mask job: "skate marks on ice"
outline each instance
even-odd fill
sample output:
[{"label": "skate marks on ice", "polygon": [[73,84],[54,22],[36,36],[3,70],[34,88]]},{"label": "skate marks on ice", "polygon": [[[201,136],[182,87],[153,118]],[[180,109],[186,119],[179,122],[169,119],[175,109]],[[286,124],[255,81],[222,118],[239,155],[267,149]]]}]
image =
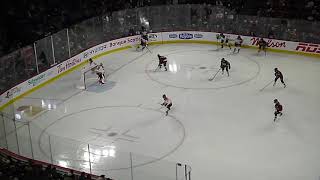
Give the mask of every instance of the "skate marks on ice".
[{"label": "skate marks on ice", "polygon": [[292,119],[285,111],[282,116],[278,116],[276,120],[274,122],[274,117],[272,111],[270,111],[269,121],[265,120],[263,120],[264,122],[259,125],[261,127],[258,127],[254,130],[253,135],[258,136],[267,136],[274,135],[278,136],[280,135],[282,136],[295,137],[297,140],[306,142],[306,138],[304,137],[303,130],[294,122],[292,122]]},{"label": "skate marks on ice", "polygon": [[[222,72],[219,72],[216,77],[214,83],[208,83],[208,78],[211,78],[219,69],[220,64],[220,59],[226,56],[222,55],[213,53],[201,53],[197,59],[192,59],[187,56],[185,50],[183,54],[178,54],[181,52],[178,51],[168,56],[168,71],[160,72],[154,70],[157,66],[157,61],[152,61],[147,64],[145,68],[145,72],[150,80],[163,85],[176,88],[187,89],[203,90],[210,89],[218,89],[227,88],[244,84],[256,78],[259,74],[261,69],[259,63],[250,57],[241,55],[232,57],[230,55],[229,59],[233,65],[230,70],[230,77],[227,77],[226,72],[222,76]],[[202,52],[200,51],[193,51],[196,52]]]},{"label": "skate marks on ice", "polygon": [[108,81],[108,80],[104,83],[106,84],[100,84],[97,82],[89,86],[88,87],[86,90],[87,92],[102,93],[110,90],[116,86],[117,82],[113,81]]}]

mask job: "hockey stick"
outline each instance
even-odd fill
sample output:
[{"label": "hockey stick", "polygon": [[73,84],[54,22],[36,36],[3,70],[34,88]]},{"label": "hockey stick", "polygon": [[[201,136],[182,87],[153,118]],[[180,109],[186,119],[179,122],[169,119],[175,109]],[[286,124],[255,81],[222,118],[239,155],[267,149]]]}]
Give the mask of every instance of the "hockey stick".
[{"label": "hockey stick", "polygon": [[156,103],[158,104],[162,107],[160,107],[156,110],[160,110],[165,107],[167,106],[165,106],[161,103]]},{"label": "hockey stick", "polygon": [[137,48],[136,46],[136,51],[139,51],[140,47],[140,44],[138,44]]},{"label": "hockey stick", "polygon": [[267,87],[273,82],[275,81],[273,80],[271,81],[261,89],[259,91],[261,92],[262,91]]},{"label": "hockey stick", "polygon": [[151,50],[146,46],[146,49],[152,54]]},{"label": "hockey stick", "polygon": [[213,77],[208,80],[211,81],[214,79],[221,69],[222,68],[220,68]]},{"label": "hockey stick", "polygon": [[160,65],[159,67],[158,65],[157,68],[153,71],[155,72],[161,69]]}]

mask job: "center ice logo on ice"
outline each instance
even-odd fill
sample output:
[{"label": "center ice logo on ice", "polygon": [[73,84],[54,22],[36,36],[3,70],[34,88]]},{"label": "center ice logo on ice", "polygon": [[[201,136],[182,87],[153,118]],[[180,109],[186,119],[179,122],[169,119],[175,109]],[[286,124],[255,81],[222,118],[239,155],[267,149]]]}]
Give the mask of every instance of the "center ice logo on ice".
[{"label": "center ice logo on ice", "polygon": [[193,38],[193,34],[187,33],[181,33],[180,35],[179,33],[179,38],[182,39],[192,39]]}]

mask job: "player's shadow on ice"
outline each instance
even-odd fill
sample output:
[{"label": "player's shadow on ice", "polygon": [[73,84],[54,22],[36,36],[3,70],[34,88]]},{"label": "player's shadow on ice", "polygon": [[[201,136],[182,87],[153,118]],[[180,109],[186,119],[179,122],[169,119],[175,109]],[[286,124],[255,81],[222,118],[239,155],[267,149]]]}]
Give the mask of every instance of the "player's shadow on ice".
[{"label": "player's shadow on ice", "polygon": [[87,91],[90,92],[100,93],[105,92],[112,89],[114,86],[115,88],[116,82],[112,81],[107,81],[105,84],[101,85],[98,83],[93,84],[87,88]]},{"label": "player's shadow on ice", "polygon": [[209,52],[218,52],[222,50],[219,48],[215,48],[217,49],[211,49],[207,51]]},{"label": "player's shadow on ice", "polygon": [[270,85],[270,86],[266,88],[261,92],[265,92],[272,93],[282,91],[287,89],[282,86],[274,86]]},{"label": "player's shadow on ice", "polygon": [[160,69],[162,70],[155,69],[157,70],[152,69],[154,70],[151,69],[145,70],[146,73],[164,73],[171,72],[169,70],[167,71]]},{"label": "player's shadow on ice", "polygon": [[273,121],[271,117],[270,119],[270,123],[264,124],[264,126],[262,126],[256,129],[255,130],[253,135],[258,136],[264,136],[271,133],[275,133],[276,131],[276,129],[275,129],[277,125],[276,123],[272,122]]}]

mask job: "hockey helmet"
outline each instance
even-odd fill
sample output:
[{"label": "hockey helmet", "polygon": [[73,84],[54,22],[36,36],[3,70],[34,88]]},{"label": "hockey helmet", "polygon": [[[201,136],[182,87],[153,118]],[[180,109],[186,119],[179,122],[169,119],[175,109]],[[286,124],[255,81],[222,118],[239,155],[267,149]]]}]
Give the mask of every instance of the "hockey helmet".
[{"label": "hockey helmet", "polygon": [[274,71],[278,71],[278,68],[274,68]]},{"label": "hockey helmet", "polygon": [[278,100],[276,99],[274,99],[274,103],[278,103]]}]

